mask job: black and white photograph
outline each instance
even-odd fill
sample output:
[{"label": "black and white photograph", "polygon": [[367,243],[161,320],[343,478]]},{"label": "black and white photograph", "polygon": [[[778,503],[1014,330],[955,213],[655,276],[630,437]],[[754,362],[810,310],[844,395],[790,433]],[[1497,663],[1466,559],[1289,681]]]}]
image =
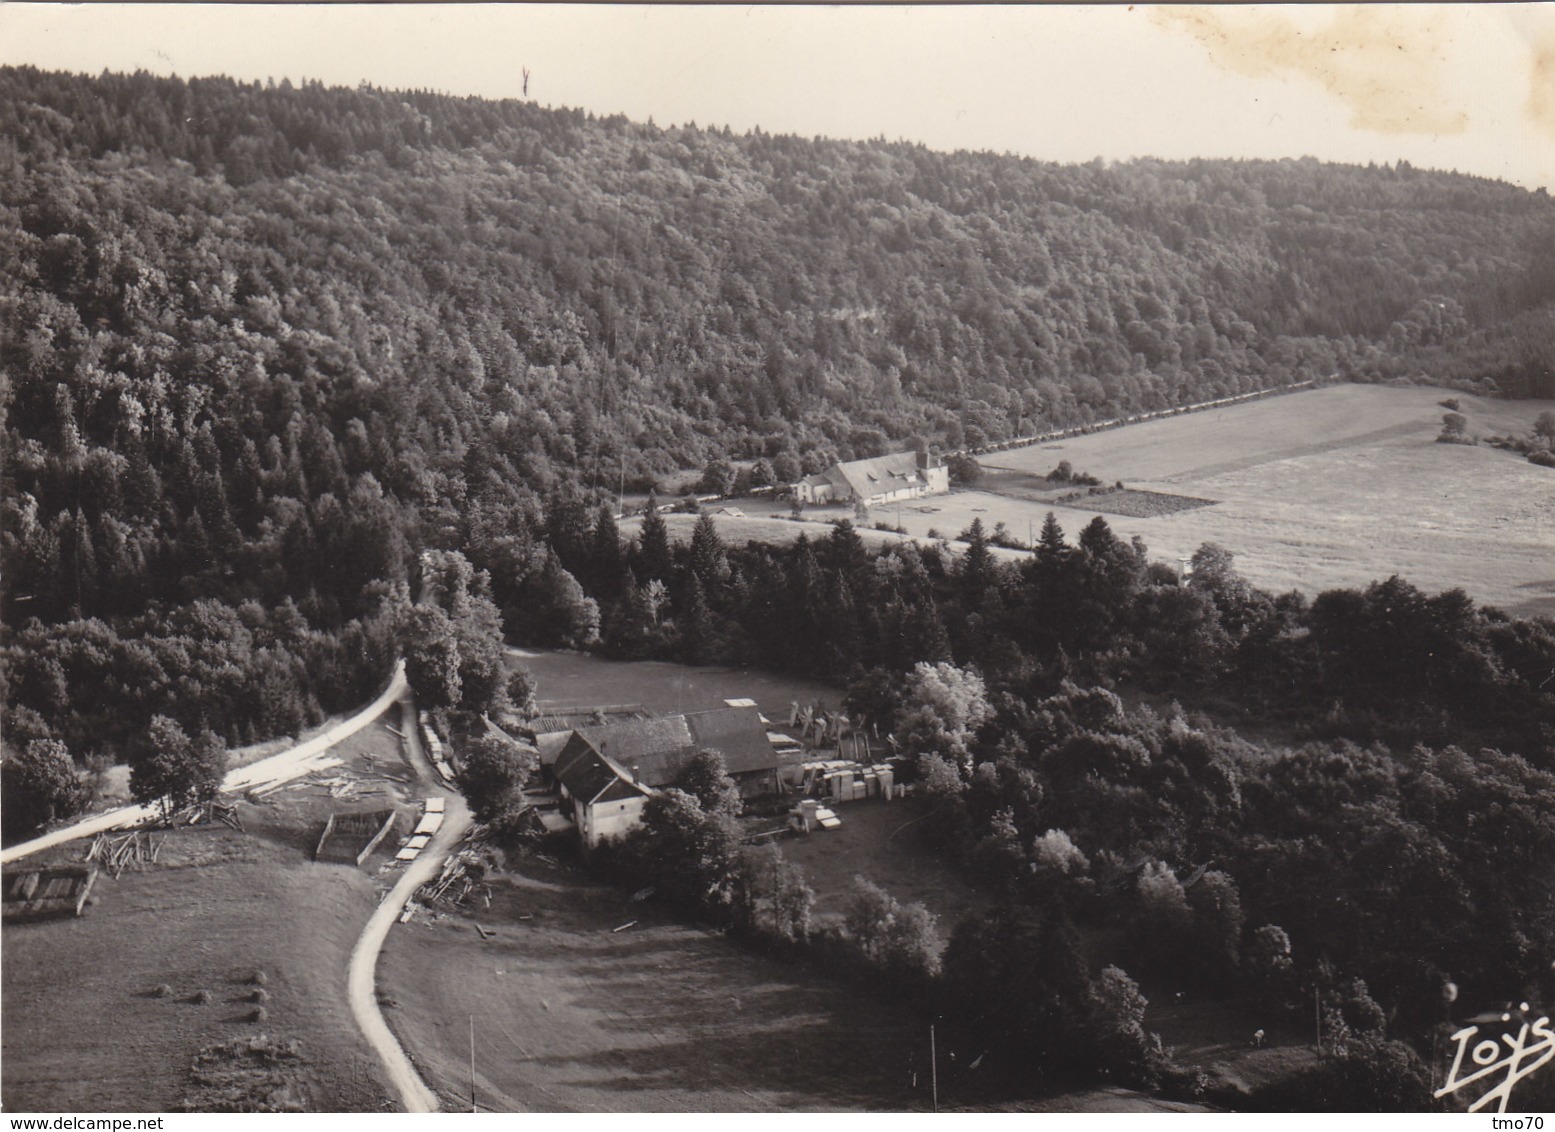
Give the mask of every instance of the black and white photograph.
[{"label": "black and white photograph", "polygon": [[1535,1132],[1555,1105],[1555,4],[57,4],[0,4],[0,1103],[12,1129],[196,1132],[189,1114],[548,1114],[1031,1115],[1455,1113]]}]

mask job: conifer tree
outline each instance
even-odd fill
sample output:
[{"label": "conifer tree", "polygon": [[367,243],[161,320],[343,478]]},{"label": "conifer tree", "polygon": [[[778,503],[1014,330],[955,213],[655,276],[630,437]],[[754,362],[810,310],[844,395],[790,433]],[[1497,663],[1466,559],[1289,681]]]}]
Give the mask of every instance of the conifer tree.
[{"label": "conifer tree", "polygon": [[637,545],[638,575],[643,582],[654,579],[668,583],[673,577],[673,563],[666,524],[659,513],[656,498],[650,493]]}]

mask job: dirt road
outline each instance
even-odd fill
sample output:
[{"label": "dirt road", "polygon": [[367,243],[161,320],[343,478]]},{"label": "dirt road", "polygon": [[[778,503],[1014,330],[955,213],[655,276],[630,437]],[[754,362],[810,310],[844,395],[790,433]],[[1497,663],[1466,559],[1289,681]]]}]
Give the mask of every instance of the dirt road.
[{"label": "dirt road", "polygon": [[436,1096],[424,1083],[385,1021],[377,1003],[375,977],[380,950],[405,905],[421,885],[437,876],[447,855],[472,824],[471,817],[461,797],[449,796],[444,823],[420,856],[411,863],[371,917],[352,952],[348,970],[348,994],[354,1019],[384,1064],[407,1112],[430,1112],[439,1110]]},{"label": "dirt road", "polygon": [[[223,791],[238,792],[293,780],[337,763],[327,753],[330,747],[370,724],[406,693],[406,684],[403,662],[399,662],[387,688],[374,702],[355,715],[298,746],[232,771],[223,779]],[[0,851],[0,866],[52,847],[111,830],[131,827],[154,819],[159,814],[155,805],[136,805],[114,809]]]}]

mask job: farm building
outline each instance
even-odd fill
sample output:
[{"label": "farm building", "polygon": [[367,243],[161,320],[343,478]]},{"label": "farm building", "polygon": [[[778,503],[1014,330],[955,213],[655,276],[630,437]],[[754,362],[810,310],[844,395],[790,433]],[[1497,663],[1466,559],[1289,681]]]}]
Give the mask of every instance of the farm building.
[{"label": "farm building", "polygon": [[3,919],[7,921],[42,919],[54,916],[82,916],[99,871],[94,866],[65,866],[29,869],[4,875]]},{"label": "farm building", "polygon": [[362,865],[379,845],[392,832],[398,816],[392,809],[367,812],[332,813],[327,820],[313,854],[314,861]]},{"label": "farm building", "polygon": [[643,807],[653,791],[633,780],[620,765],[605,756],[581,733],[574,731],[564,746],[551,769],[562,799],[571,804],[574,821],[585,846],[594,849],[602,840],[623,835],[639,823]]},{"label": "farm building", "polygon": [[632,781],[654,789],[672,784],[695,753],[708,748],[722,754],[727,770],[746,798],[778,791],[779,752],[769,738],[767,724],[754,704],[654,718],[621,718],[608,723],[547,732],[537,731],[534,738],[543,764],[555,768],[572,735],[579,735],[626,772]]},{"label": "farm building", "polygon": [[717,750],[744,798],[753,798],[781,791],[780,764],[797,764],[801,757],[797,749],[780,751],[769,736],[768,724],[754,703],[746,702],[719,709],[661,717],[616,719],[612,722],[552,731],[535,731],[534,740],[547,775],[563,805],[563,813],[570,811],[585,845],[591,848],[603,839],[622,835],[638,823],[644,803],[656,790],[673,785],[697,751]]},{"label": "farm building", "polygon": [[863,503],[867,506],[949,492],[949,473],[944,461],[927,453],[904,451],[880,457],[835,464],[824,472],[807,477],[794,485],[796,497],[802,503]]}]

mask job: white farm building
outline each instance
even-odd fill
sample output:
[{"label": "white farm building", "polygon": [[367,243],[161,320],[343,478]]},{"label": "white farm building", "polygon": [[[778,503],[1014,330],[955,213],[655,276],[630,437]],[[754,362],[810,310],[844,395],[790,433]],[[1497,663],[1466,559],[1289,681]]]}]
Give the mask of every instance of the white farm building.
[{"label": "white farm building", "polygon": [[884,456],[835,464],[824,472],[807,477],[794,485],[796,497],[803,503],[862,503],[869,506],[949,492],[949,473],[944,461],[927,453],[904,451]]}]

